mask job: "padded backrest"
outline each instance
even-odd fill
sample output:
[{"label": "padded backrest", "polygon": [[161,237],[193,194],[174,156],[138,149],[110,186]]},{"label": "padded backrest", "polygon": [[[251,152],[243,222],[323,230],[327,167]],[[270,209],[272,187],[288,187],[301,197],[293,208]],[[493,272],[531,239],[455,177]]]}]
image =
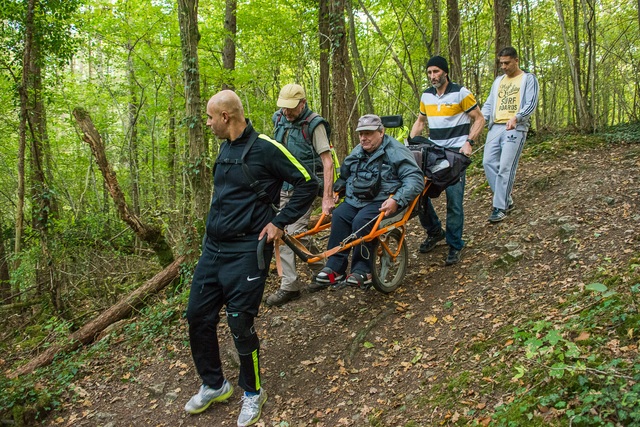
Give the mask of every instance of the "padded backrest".
[{"label": "padded backrest", "polygon": [[403,125],[403,119],[402,115],[391,115],[387,116],[380,116],[381,121],[384,127],[387,128],[395,128],[402,127]]}]

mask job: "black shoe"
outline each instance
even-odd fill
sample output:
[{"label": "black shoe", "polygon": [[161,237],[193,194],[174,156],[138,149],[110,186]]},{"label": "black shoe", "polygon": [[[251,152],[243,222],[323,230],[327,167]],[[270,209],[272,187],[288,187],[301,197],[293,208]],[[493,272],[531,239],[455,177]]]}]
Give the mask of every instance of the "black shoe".
[{"label": "black shoe", "polygon": [[432,236],[428,236],[420,246],[419,252],[423,253],[427,253],[434,249],[437,244],[437,242],[443,240],[445,237],[445,231],[442,229],[440,229],[439,234]]},{"label": "black shoe", "polygon": [[506,211],[502,209],[496,208],[494,208],[491,214],[488,219],[488,221],[492,223],[496,223],[500,222],[506,218]]},{"label": "black shoe", "polygon": [[274,306],[276,307],[281,306],[289,302],[300,298],[301,294],[300,291],[290,291],[279,289],[271,295],[264,301],[267,306]]},{"label": "black shoe", "polygon": [[508,206],[506,210],[507,215],[508,214],[515,209],[515,205],[512,201]]},{"label": "black shoe", "polygon": [[461,250],[457,250],[451,247],[450,248],[449,253],[446,259],[445,264],[447,266],[453,265],[459,262],[461,258]]}]

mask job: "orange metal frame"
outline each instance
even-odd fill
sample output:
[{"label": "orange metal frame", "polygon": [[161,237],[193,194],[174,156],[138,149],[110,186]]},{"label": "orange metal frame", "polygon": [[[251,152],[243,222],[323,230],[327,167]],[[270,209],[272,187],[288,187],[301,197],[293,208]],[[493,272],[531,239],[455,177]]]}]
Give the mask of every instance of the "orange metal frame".
[{"label": "orange metal frame", "polygon": [[[406,210],[403,215],[399,220],[387,225],[381,226],[384,216],[384,211],[380,213],[371,231],[366,235],[349,242],[341,244],[337,246],[319,254],[313,254],[307,260],[308,264],[323,260],[336,253],[350,249],[364,242],[369,242],[376,239],[394,229],[401,229],[401,237],[397,248],[395,252],[390,249],[384,239],[380,239],[381,246],[389,255],[394,260],[399,254],[405,239],[406,230],[405,225],[410,218],[421,196],[417,196]],[[308,236],[314,235],[331,227],[330,217],[323,213],[314,227],[302,233],[292,236],[296,240]],[[431,184],[425,177],[425,188],[422,193],[423,195]]]}]

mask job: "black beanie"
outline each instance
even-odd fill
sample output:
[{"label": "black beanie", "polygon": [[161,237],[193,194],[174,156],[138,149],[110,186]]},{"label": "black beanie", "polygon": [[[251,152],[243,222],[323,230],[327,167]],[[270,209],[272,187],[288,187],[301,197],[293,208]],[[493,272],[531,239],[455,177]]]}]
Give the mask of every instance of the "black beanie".
[{"label": "black beanie", "polygon": [[427,64],[427,69],[431,66],[435,66],[439,68],[448,74],[449,70],[447,61],[444,57],[440,56],[434,56],[429,59],[429,60]]}]

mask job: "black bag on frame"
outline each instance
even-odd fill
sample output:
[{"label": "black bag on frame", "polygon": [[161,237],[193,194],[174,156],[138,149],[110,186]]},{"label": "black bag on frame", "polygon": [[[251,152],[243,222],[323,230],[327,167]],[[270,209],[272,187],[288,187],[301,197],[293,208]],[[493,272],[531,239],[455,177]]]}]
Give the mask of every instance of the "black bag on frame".
[{"label": "black bag on frame", "polygon": [[471,162],[469,157],[459,152],[458,149],[450,149],[441,147],[435,144],[428,139],[420,136],[417,136],[409,139],[409,148],[414,154],[414,158],[425,175],[432,183],[426,191],[427,196],[433,198],[437,197],[448,187],[457,183]]}]

